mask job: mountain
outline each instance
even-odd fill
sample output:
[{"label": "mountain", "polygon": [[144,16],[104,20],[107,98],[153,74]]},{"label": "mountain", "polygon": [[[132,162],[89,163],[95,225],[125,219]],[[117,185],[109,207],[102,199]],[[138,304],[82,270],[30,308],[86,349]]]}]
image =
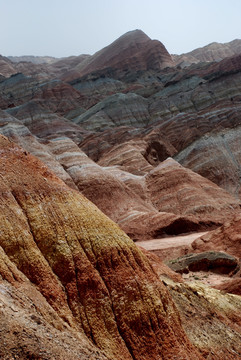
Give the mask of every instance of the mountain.
[{"label": "mountain", "polygon": [[[84,55],[59,59],[52,63],[12,62],[3,56],[0,66],[0,214],[0,342],[5,345],[0,348],[0,358],[71,359],[131,360],[184,359],[238,360],[241,355],[241,330],[240,271],[237,266],[240,262],[240,181],[241,55],[237,53],[218,61],[198,62],[187,67],[176,66],[162,43],[151,39],[139,29],[127,33],[92,56]],[[172,265],[182,261],[174,257],[207,251],[209,255],[209,273],[186,276],[175,273],[161,261],[167,256]],[[212,259],[217,255],[216,262],[232,258],[236,268],[225,274],[218,273],[220,266],[213,267]],[[160,245],[162,251],[148,251],[141,248],[154,243]],[[238,50],[238,42],[234,40],[234,47]],[[220,281],[209,282],[210,277]]]},{"label": "mountain", "polygon": [[163,44],[157,40],[151,40],[145,33],[140,30],[134,30],[125,34],[108,46],[91,56],[87,55],[74,56],[67,58],[58,59],[47,57],[35,57],[31,56],[15,57],[9,57],[7,60],[12,63],[17,72],[21,72],[27,75],[35,75],[41,73],[43,77],[60,77],[65,81],[69,81],[95,71],[109,68],[125,72],[129,70],[147,70],[151,69],[158,70],[169,66],[173,66],[173,60]]},{"label": "mountain", "polygon": [[[171,59],[165,50],[151,56],[152,60],[159,58],[157,67],[147,67],[146,59],[143,55],[147,48],[157,43],[139,30],[135,30],[124,35],[108,46],[92,56],[85,55],[78,57],[66,58],[49,65],[41,64],[28,67],[28,75],[18,74],[2,79],[0,83],[0,107],[21,120],[24,116],[28,117],[28,109],[32,101],[39,106],[35,113],[40,120],[38,127],[41,128],[41,121],[49,111],[59,117],[64,117],[60,123],[68,122],[71,130],[68,136],[95,161],[99,161],[103,153],[111,150],[112,146],[120,145],[125,153],[124,142],[135,141],[148,137],[159,143],[160,150],[157,157],[151,155],[156,149],[143,149],[139,157],[143,164],[147,161],[156,165],[170,156],[174,157],[178,162],[214,182],[239,198],[239,169],[240,165],[238,140],[240,111],[240,55],[229,57],[219,62],[193,65],[184,69],[169,67],[162,70],[159,59]],[[87,66],[90,72],[93,64],[95,71],[80,77],[79,71]],[[62,78],[70,74],[69,68],[74,79],[68,82],[55,78],[53,74]],[[48,125],[44,136],[55,136],[55,130]],[[160,139],[165,139],[165,147],[160,143]],[[129,71],[122,70],[125,62]],[[138,175],[136,168],[131,171]],[[82,131],[73,132],[80,127]],[[30,64],[20,62],[19,65]],[[158,49],[162,47],[158,42]],[[7,59],[9,65],[13,64]],[[26,110],[20,110],[19,106]]]},{"label": "mountain", "polygon": [[[147,258],[121,230],[82,195],[78,192],[69,188],[36,158],[1,136],[0,140],[1,156],[1,214],[0,228],[2,232],[1,243],[1,298],[3,304],[0,311],[4,310],[2,326],[10,326],[15,328],[14,332],[4,332],[5,347],[1,349],[1,355],[4,359],[9,353],[25,359],[28,355],[49,358],[56,356],[77,356],[76,358],[86,358],[91,351],[93,358],[122,359],[124,353],[125,359],[156,359],[161,356],[165,359],[173,358],[177,352],[180,359],[203,359],[201,354],[204,350],[201,342],[195,349],[183,330],[178,312],[165,286],[158,278]],[[230,331],[226,324],[227,314],[218,324],[225,331]],[[218,350],[224,355],[230,352],[225,344]],[[233,338],[238,340],[239,334],[238,326],[233,333]],[[54,336],[54,343],[51,347],[47,339]],[[36,331],[42,341],[36,345]],[[19,336],[23,332],[29,337],[28,342],[25,336]],[[14,310],[16,316],[10,317]],[[63,335],[72,337],[67,340]],[[189,289],[190,294],[195,290]],[[74,347],[71,339],[75,341]],[[210,333],[215,330],[211,328]]]},{"label": "mountain", "polygon": [[162,43],[157,40],[151,40],[142,30],[135,30],[126,33],[109,45],[96,53],[92,56],[87,58],[86,60],[75,67],[72,71],[72,73],[64,75],[63,79],[69,81],[74,79],[76,75],[83,76],[94,71],[106,69],[110,68],[125,72],[129,71],[148,70],[159,70],[169,66],[173,66],[173,62],[171,57]]}]

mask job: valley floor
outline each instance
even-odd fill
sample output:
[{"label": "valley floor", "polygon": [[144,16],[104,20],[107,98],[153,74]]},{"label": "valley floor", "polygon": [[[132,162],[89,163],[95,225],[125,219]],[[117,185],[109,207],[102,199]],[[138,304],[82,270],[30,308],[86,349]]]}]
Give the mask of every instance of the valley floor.
[{"label": "valley floor", "polygon": [[[204,235],[209,233],[207,232],[196,232],[194,233],[188,234],[180,236],[175,236],[164,238],[141,241],[136,242],[137,245],[140,246],[146,250],[151,251],[158,255],[162,260],[165,260],[173,258],[178,254],[182,255],[185,252],[190,252],[192,242]],[[211,271],[190,271],[187,273],[183,273],[182,276],[183,280],[189,282],[196,281],[200,281],[204,284],[213,287],[220,285],[226,282],[230,278],[228,274],[223,274],[215,273]]]},{"label": "valley floor", "polygon": [[137,245],[142,247],[147,250],[151,251],[156,250],[160,250],[175,247],[190,245],[193,241],[207,233],[208,232],[196,232],[186,235],[178,236],[163,238],[136,242]]}]

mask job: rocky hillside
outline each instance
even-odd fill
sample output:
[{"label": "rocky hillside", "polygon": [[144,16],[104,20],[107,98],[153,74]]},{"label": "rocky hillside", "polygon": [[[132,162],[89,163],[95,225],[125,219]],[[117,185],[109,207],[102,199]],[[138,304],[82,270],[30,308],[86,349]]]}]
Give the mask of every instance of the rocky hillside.
[{"label": "rocky hillside", "polygon": [[[183,359],[191,358],[190,352],[197,358],[201,358],[188,340],[181,326],[178,313],[165,287],[158,279],[147,259],[128,237],[81,194],[69,188],[52,173],[39,161],[1,136],[0,140],[1,152],[1,192],[1,265],[2,288],[6,298],[12,296],[8,293],[13,286],[20,292],[22,287],[30,290],[33,283],[36,287],[35,292],[39,292],[44,298],[43,302],[47,312],[45,322],[55,315],[55,321],[61,328],[66,327],[68,331],[74,331],[82,336],[78,342],[82,346],[91,342],[105,353],[108,358],[121,359],[124,355],[126,359],[161,358],[168,358],[178,351]],[[41,316],[32,317],[32,322],[37,321],[42,322]],[[40,312],[44,311],[40,302]],[[14,320],[17,324],[21,317]],[[139,346],[143,343],[149,344],[145,346]],[[23,327],[28,325],[23,323]]]},{"label": "rocky hillside", "polygon": [[196,252],[218,250],[234,255],[236,265],[240,257],[238,234],[240,219],[240,165],[241,67],[240,54],[231,55],[218,62],[199,62],[188,67],[176,66],[162,43],[151,39],[139,29],[127,33],[96,54],[65,58],[55,61],[13,62],[2,56],[0,60],[0,216],[0,338],[4,346],[0,350],[0,358],[33,359],[121,359],[146,360],[169,359],[239,359],[241,355],[241,305],[238,287],[240,283],[240,271],[232,275],[232,283],[222,284],[223,292],[197,283],[188,283],[164,265],[160,259],[136,246],[135,240],[159,240],[168,236],[200,231],[211,231],[184,250]]},{"label": "rocky hillside", "polygon": [[[41,355],[48,359],[52,356],[86,358],[91,354],[92,358],[122,359],[124,353],[125,359],[171,359],[178,353],[180,359],[201,359],[204,348],[203,342],[191,344],[182,327],[178,311],[166,288],[159,279],[146,257],[124,233],[81,194],[69,188],[38,160],[3,137],[0,137],[1,159],[1,219],[0,223],[1,237],[1,308],[4,320],[0,325],[14,328],[15,332],[4,333],[6,346],[0,350],[2,358],[6,358],[8,353],[13,354],[19,358]],[[229,353],[230,347],[239,351],[238,347],[230,343],[219,349],[223,355]],[[233,332],[234,338],[239,339],[238,327]],[[36,345],[36,330],[41,341]],[[55,341],[52,347],[48,339],[54,337]],[[224,333],[225,318],[220,323]],[[209,352],[211,345],[209,344],[204,351]],[[72,340],[77,344],[73,347]],[[22,332],[28,335],[22,337]]]}]

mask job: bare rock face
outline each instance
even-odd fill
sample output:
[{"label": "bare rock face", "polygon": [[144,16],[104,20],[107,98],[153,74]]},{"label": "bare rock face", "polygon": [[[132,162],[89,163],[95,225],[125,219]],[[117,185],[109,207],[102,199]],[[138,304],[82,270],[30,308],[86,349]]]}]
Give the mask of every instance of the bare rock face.
[{"label": "bare rock face", "polygon": [[119,145],[113,146],[110,151],[105,152],[101,157],[98,162],[99,165],[104,166],[109,166],[107,167],[118,165],[118,167],[127,172],[132,173],[138,175],[143,175],[149,171],[153,169],[153,167],[148,160],[154,157],[149,156],[150,152],[146,141],[131,141],[123,143]]},{"label": "bare rock face", "polygon": [[[224,293],[229,291],[239,295],[240,271],[233,270],[232,279],[221,286],[222,292],[196,284],[187,284],[152,255],[136,247],[128,235],[134,240],[170,241],[167,236],[215,228],[228,220],[225,225],[195,241],[192,248],[195,252],[219,250],[239,257],[240,170],[241,62],[238,54],[218,62],[198,63],[186,68],[175,68],[166,50],[160,42],[151,40],[140,30],[126,34],[93,56],[85,55],[63,59],[50,64],[35,64],[27,62],[11,63],[9,59],[1,58],[5,74],[0,76],[0,132],[12,141],[0,136],[0,302],[1,322],[0,326],[1,358],[76,359],[133,359],[137,360],[178,359],[239,359],[241,355],[241,318],[240,297]],[[185,248],[169,247],[167,253],[183,254],[191,250],[191,240]]]},{"label": "bare rock face", "polygon": [[65,115],[67,116],[73,110],[79,114],[85,110],[85,106],[89,106],[90,101],[78,91],[68,84],[61,82],[63,81],[55,80],[45,82],[34,77],[26,76],[22,74],[16,74],[5,80],[0,83],[0,92],[5,100],[6,105],[2,106],[2,109],[13,108],[22,105],[27,105],[27,103],[34,100],[38,103],[42,103],[45,108],[50,111],[56,113],[61,116]]},{"label": "bare rock face", "polygon": [[198,239],[192,244],[193,249],[197,251],[203,251],[215,249],[217,250],[224,251],[234,256],[241,258],[241,250],[240,246],[241,236],[240,238],[241,220],[240,215],[238,215],[231,220],[224,223],[221,227]]},{"label": "bare rock face", "polygon": [[[48,143],[48,148],[70,176],[80,191],[109,217],[120,225],[122,229],[134,239],[147,239],[166,234],[177,234],[196,230],[220,224],[227,218],[232,216],[239,208],[239,202],[219,187],[189,170],[184,168],[172,159],[167,160],[154,169],[140,154],[134,151],[134,147],[127,146],[126,154],[130,156],[123,157],[122,147],[118,157],[118,149],[108,154],[113,162],[106,167],[109,157],[103,157],[98,165],[90,159],[69,140],[59,138]],[[122,160],[121,166],[117,166],[115,160]],[[135,170],[136,174],[129,173]],[[139,146],[144,145],[139,142]],[[137,173],[137,164],[139,169]]]},{"label": "bare rock face", "polygon": [[[240,177],[239,173],[240,167],[240,160],[241,162],[239,147],[240,126],[238,126],[233,129],[227,129],[214,133],[214,132],[206,135],[197,140],[177,155],[176,160],[187,167],[192,168],[192,170],[209,179],[228,191],[236,197],[240,197]],[[232,115],[232,111],[229,112],[230,118]]]},{"label": "bare rock face", "polygon": [[[27,277],[45,298],[55,312],[57,317],[61,319],[76,331],[80,332],[105,353],[108,358],[115,359],[142,359],[173,358],[177,352],[180,359],[202,358],[191,344],[182,329],[179,316],[165,287],[158,279],[147,259],[128,237],[81,194],[70,189],[39,161],[1,136],[1,167],[2,190],[1,203],[1,247],[5,261],[14,263],[22,277]],[[11,276],[10,268],[1,268],[2,284]],[[20,281],[19,290],[23,286]]]},{"label": "bare rock face", "polygon": [[88,360],[86,359],[101,360],[105,360],[109,359],[101,350],[97,349],[95,345],[89,341],[83,333],[77,331],[62,320],[46,300],[46,299],[27,278],[17,268],[1,248],[1,255],[0,296],[0,314],[1,318],[0,329],[0,343],[5,345],[0,347],[0,357],[5,360],[13,358],[20,359],[52,359],[57,358],[62,360],[69,359]]},{"label": "bare rock face", "polygon": [[210,271],[220,273],[228,274],[235,271],[239,268],[239,266],[237,258],[223,252],[208,251],[197,254],[189,254],[170,261],[167,264],[170,268],[176,272],[181,273],[188,273],[189,270],[194,272],[199,271]]},{"label": "bare rock face", "polygon": [[[45,56],[21,56],[19,57],[11,56],[7,58],[4,58],[4,63],[1,64],[2,72],[4,72],[4,65],[5,67],[5,75],[8,77],[14,74],[18,73],[22,73],[27,76],[31,76],[36,77],[40,80],[46,80],[53,79],[61,77],[64,73],[69,72],[74,67],[78,64],[87,59],[91,55],[81,55],[79,56],[72,56],[65,58],[58,59],[56,58]],[[6,68],[6,62],[11,65],[11,69],[9,66]],[[6,69],[10,70],[6,72]]]},{"label": "bare rock face", "polygon": [[6,136],[26,150],[37,157],[42,161],[50,168],[54,171],[56,175],[62,179],[66,184],[73,188],[77,188],[69,175],[65,170],[58,160],[53,155],[48,147],[44,144],[29,131],[28,127],[24,125],[21,121],[13,117],[5,112],[0,110],[0,130],[1,134]]},{"label": "bare rock face", "polygon": [[6,108],[11,107],[17,106],[25,102],[30,100],[33,96],[34,89],[41,83],[37,78],[31,77],[26,76],[20,73],[16,73],[11,76],[0,83],[0,92],[2,96],[4,96],[8,103]]},{"label": "bare rock face", "polygon": [[[17,119],[9,115],[2,111],[0,124],[1,126],[1,133],[7,136],[43,161],[49,167],[67,184],[74,189],[78,189],[93,202],[107,215],[120,224],[121,227],[133,238],[148,238],[154,236],[162,228],[166,228],[181,217],[170,213],[159,213],[150,200],[146,191],[145,178],[141,176],[132,175],[120,169],[114,168],[102,168],[85,155],[70,138],[63,136],[64,124],[54,117],[47,117],[44,122],[40,114],[33,115],[28,118],[23,117],[24,125]],[[46,136],[46,130],[49,134],[56,132],[55,137],[42,141],[31,133],[28,129],[29,128],[40,137]],[[189,221],[195,228],[199,226],[195,218]],[[21,114],[21,106],[19,110]]]},{"label": "bare rock face", "polygon": [[[23,359],[36,356],[40,359],[60,358],[93,359],[144,359],[149,360],[160,359],[173,359],[178,355],[178,359],[203,359],[208,356],[212,359],[238,359],[240,355],[240,304],[237,299],[223,295],[221,300],[213,290],[189,286],[177,282],[179,278],[175,276],[151,256],[150,261],[118,227],[78,192],[70,189],[38,160],[3,137],[0,137],[1,156],[0,160],[1,178],[0,229],[2,234],[0,245],[0,297],[1,327],[4,331],[4,345],[0,351],[3,360],[10,355]],[[191,305],[195,314],[195,323],[189,321],[188,315]],[[181,312],[181,317],[185,330],[195,346],[191,344],[182,328],[177,306]],[[212,319],[208,327],[204,327],[204,319]],[[230,324],[230,318],[237,323],[233,328]],[[167,287],[171,291],[176,306],[171,299]],[[165,287],[158,276],[165,278]],[[229,339],[227,335],[231,330],[233,336]],[[154,266],[159,275],[153,271]],[[203,340],[209,339],[208,343]]]},{"label": "bare rock face", "polygon": [[[239,214],[233,219],[227,222],[216,230],[212,231],[208,234],[201,237],[192,243],[192,247],[196,253],[197,252],[213,249],[226,252],[240,259],[241,259],[241,249],[240,245],[241,241],[240,235],[241,219]],[[241,295],[240,287],[241,281],[241,272],[234,271],[233,277],[222,283],[214,287],[225,292]]]}]

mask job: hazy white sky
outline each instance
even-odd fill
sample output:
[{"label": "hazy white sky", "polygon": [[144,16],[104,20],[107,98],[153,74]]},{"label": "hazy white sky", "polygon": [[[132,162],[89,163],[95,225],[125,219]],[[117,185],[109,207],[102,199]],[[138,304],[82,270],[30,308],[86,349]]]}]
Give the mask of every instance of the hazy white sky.
[{"label": "hazy white sky", "polygon": [[86,53],[92,54],[107,45],[126,32],[135,29],[142,29],[150,38],[160,40],[170,53],[181,53],[190,51],[197,47],[204,46],[214,41],[221,42],[227,42],[237,38],[241,39],[241,0],[0,0],[0,54],[5,56],[14,55],[47,55],[59,57]]}]

